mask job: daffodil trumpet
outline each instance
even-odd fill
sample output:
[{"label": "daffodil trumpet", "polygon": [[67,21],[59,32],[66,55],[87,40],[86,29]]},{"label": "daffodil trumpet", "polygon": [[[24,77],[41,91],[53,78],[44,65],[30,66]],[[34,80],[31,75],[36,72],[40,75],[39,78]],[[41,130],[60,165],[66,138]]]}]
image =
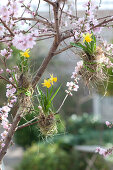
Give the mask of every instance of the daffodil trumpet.
[{"label": "daffodil trumpet", "polygon": [[25,57],[28,58],[30,57],[29,52],[30,54],[30,50],[28,49],[24,52],[20,52],[20,55]]}]

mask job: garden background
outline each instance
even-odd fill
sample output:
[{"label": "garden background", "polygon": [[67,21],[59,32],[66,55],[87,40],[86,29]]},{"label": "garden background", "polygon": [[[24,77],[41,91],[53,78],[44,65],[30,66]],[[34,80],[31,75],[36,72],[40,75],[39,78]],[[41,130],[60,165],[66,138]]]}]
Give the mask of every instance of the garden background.
[{"label": "garden background", "polygon": [[[111,82],[106,89],[101,89],[98,95],[95,90],[90,91],[84,86],[82,80],[79,91],[75,93],[72,97],[67,98],[58,116],[58,134],[49,138],[43,138],[40,133],[37,124],[29,127],[26,127],[17,131],[14,137],[15,143],[9,151],[4,160],[5,165],[7,170],[32,170],[30,169],[39,170],[69,170],[67,169],[76,170],[89,170],[87,169],[107,170],[112,169],[113,163],[113,157],[111,156],[104,158],[96,154],[95,153],[95,148],[100,145],[106,147],[112,145],[113,133],[113,129],[108,129],[105,124],[105,120],[113,121],[112,111],[113,113],[113,94],[112,90],[113,86]],[[48,76],[52,73],[59,79],[55,86],[58,87],[62,84],[60,92],[56,97],[54,102],[56,111],[65,96],[66,83],[70,78],[73,70],[79,58],[75,53],[74,49],[73,47],[72,51],[69,50],[58,56],[53,58],[49,65],[40,82],[40,87],[44,78]],[[30,58],[32,74],[35,74],[36,68],[38,66],[40,66],[41,62],[48,52],[48,47],[50,47],[52,40],[48,40],[46,41],[42,41],[36,45],[31,52],[32,59]],[[99,16],[113,15],[113,1],[108,0],[102,0]],[[109,28],[109,32],[105,27],[100,35],[104,39],[111,43],[113,42],[113,29]],[[3,84],[4,82],[0,81],[0,106],[6,102],[5,91]],[[9,60],[9,66],[12,66],[16,64],[17,54],[16,48],[14,50],[13,56]],[[78,16],[83,16],[84,12],[82,6],[82,1],[79,1],[78,6]],[[47,7],[45,3],[40,10],[40,13],[47,17]],[[31,119],[34,115],[30,114],[26,118],[21,120],[20,124],[22,124]],[[4,49],[3,44],[0,44],[0,49]],[[103,98],[102,94],[105,94]],[[14,150],[16,146],[17,150]],[[35,9],[35,2],[34,7]]]}]

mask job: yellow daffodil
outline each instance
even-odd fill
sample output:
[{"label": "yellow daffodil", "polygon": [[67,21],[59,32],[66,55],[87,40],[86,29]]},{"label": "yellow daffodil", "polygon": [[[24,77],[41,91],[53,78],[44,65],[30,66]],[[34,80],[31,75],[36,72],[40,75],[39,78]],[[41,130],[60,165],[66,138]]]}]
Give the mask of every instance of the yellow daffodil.
[{"label": "yellow daffodil", "polygon": [[50,80],[48,80],[44,79],[44,83],[42,83],[44,88],[45,85],[45,87],[50,88],[51,86]]},{"label": "yellow daffodil", "polygon": [[30,54],[30,50],[28,49],[24,52],[20,52],[20,55],[25,57],[28,58],[30,57],[29,52]]},{"label": "yellow daffodil", "polygon": [[86,40],[86,42],[91,42],[92,40],[91,36],[93,35],[88,33],[87,34],[83,34],[83,39],[84,37],[83,44]]},{"label": "yellow daffodil", "polygon": [[50,79],[49,79],[52,85],[53,85],[53,82],[57,82],[57,77],[53,77],[53,74],[50,74]]}]

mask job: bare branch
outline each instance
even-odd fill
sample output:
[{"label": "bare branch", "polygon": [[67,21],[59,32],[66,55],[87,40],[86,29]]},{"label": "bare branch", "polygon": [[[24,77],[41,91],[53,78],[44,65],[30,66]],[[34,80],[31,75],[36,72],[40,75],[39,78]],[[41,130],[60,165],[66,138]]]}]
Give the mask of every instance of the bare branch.
[{"label": "bare branch", "polygon": [[53,7],[55,4],[55,3],[49,0],[42,0],[52,5]]},{"label": "bare branch", "polygon": [[36,16],[40,5],[40,0],[39,0],[37,8],[35,14],[36,12]]},{"label": "bare branch", "polygon": [[35,117],[35,118],[22,125],[18,126],[16,130],[18,130],[24,127],[29,126],[29,125],[31,122],[35,123],[33,121],[37,119],[37,117]]},{"label": "bare branch", "polygon": [[10,84],[14,85],[12,86],[16,88],[17,88],[11,81],[0,75],[0,79],[2,79],[9,83]]},{"label": "bare branch", "polygon": [[52,38],[55,36],[50,36],[48,37],[43,38],[36,40],[39,41],[40,41]]},{"label": "bare branch", "polygon": [[[64,11],[61,12],[72,18],[76,18],[76,16],[68,13]],[[60,9],[61,11],[61,8]]]},{"label": "bare branch", "polygon": [[49,22],[36,18],[37,17],[33,18],[26,18],[22,17],[24,18],[13,18],[13,19],[18,21],[16,22],[23,20],[36,21],[48,26],[52,27],[53,29],[53,25],[48,21]]},{"label": "bare branch", "polygon": [[75,0],[75,6],[76,14],[76,18],[78,18],[77,11],[77,0]]},{"label": "bare branch", "polygon": [[63,11],[65,5],[65,1],[64,0],[62,8],[60,8],[61,11],[59,19],[59,26],[61,24],[61,20]]},{"label": "bare branch", "polygon": [[105,19],[111,17],[112,17],[112,15],[108,15],[108,16],[101,17],[96,20],[98,20]]},{"label": "bare branch", "polygon": [[7,30],[8,30],[12,37],[13,36],[14,36],[13,32],[11,30],[1,18],[0,19],[1,23],[2,23]]},{"label": "bare branch", "polygon": [[19,130],[26,127],[39,123],[39,121],[35,121],[35,122],[24,125],[17,128],[17,130]]},{"label": "bare branch", "polygon": [[107,20],[106,19],[100,23],[90,28],[90,30],[91,30],[98,27],[102,27],[103,26],[104,28],[104,25],[112,21],[113,21],[113,18]]},{"label": "bare branch", "polygon": [[68,46],[62,49],[55,52],[54,55],[60,54],[61,53],[73,47],[72,45],[68,45]]},{"label": "bare branch", "polygon": [[58,1],[54,7],[53,6],[54,14],[55,25],[56,39],[56,43],[58,43],[60,38],[59,28],[59,24],[58,13],[59,8],[59,4]]},{"label": "bare branch", "polygon": [[41,65],[34,78],[33,77],[32,85],[34,89],[36,85],[39,80],[47,67],[50,61],[54,55],[54,53],[56,50],[59,44],[57,44],[55,40],[54,41],[50,50],[47,56],[43,61]]},{"label": "bare branch", "polygon": [[61,109],[64,104],[64,103],[66,100],[68,96],[68,94],[66,94],[66,95],[59,108],[56,112],[57,115],[59,113]]}]

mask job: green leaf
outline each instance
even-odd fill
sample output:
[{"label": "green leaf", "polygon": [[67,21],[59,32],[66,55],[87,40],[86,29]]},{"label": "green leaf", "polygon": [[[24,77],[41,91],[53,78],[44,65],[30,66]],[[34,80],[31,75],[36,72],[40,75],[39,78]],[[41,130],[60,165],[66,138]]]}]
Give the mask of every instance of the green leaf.
[{"label": "green leaf", "polygon": [[38,93],[37,98],[39,103],[42,107],[44,110],[44,107],[45,95],[42,90],[37,86],[39,85],[36,86]]},{"label": "green leaf", "polygon": [[50,100],[51,101],[52,101],[59,91],[61,87],[61,84],[54,94]]},{"label": "green leaf", "polygon": [[31,96],[31,91],[26,91],[25,94],[27,96]]},{"label": "green leaf", "polygon": [[49,100],[51,96],[53,91],[53,87],[52,85],[49,95]]},{"label": "green leaf", "polygon": [[93,42],[92,40],[90,44],[92,53],[94,52],[94,40]]},{"label": "green leaf", "polygon": [[93,33],[92,38],[95,43],[96,43],[96,38]]},{"label": "green leaf", "polygon": [[16,84],[18,87],[18,83],[15,77],[15,73],[13,71],[13,77]]},{"label": "green leaf", "polygon": [[70,43],[70,45],[81,48],[84,50],[86,50],[86,47],[84,46],[80,43]]}]

